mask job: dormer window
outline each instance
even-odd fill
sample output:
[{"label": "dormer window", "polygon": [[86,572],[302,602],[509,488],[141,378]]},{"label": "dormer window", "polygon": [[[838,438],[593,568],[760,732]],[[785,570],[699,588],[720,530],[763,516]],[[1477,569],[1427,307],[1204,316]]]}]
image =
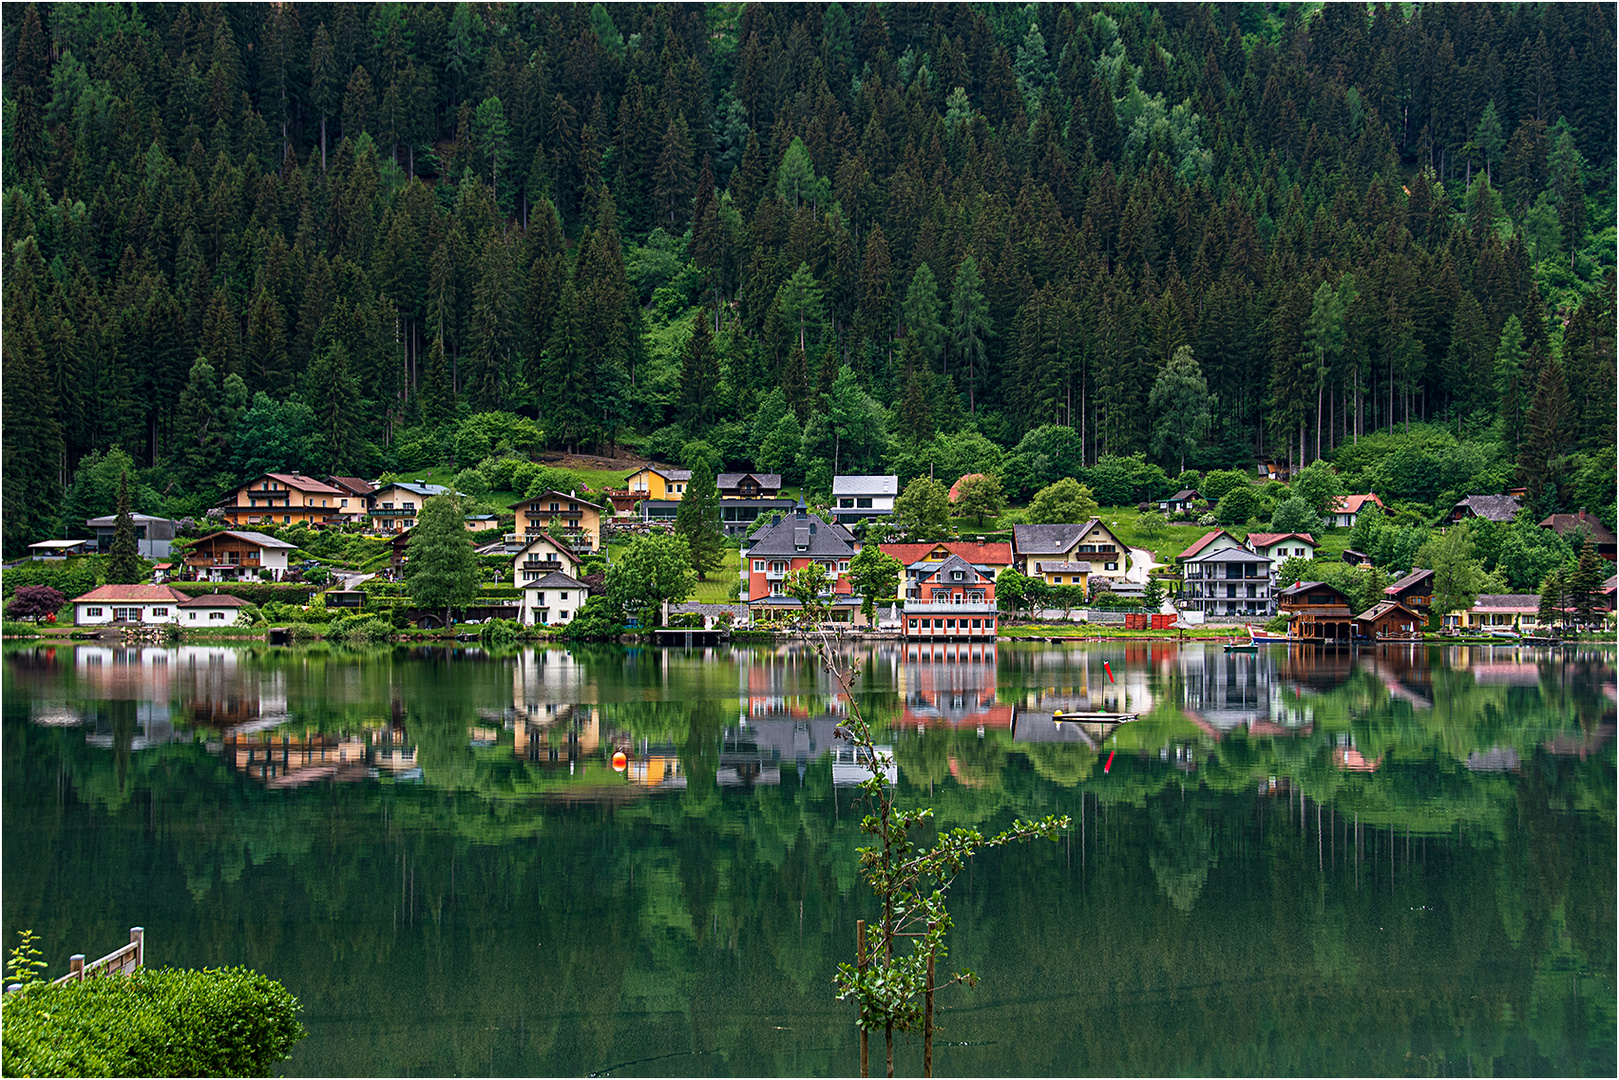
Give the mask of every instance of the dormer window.
[{"label": "dormer window", "polygon": [[964,575],[963,571],[952,571],[951,578],[952,581],[961,581],[964,579]]}]

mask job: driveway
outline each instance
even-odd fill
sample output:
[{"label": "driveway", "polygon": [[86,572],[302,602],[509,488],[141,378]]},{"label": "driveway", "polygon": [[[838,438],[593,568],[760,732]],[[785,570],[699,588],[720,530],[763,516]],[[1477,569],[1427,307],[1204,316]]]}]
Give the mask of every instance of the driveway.
[{"label": "driveway", "polygon": [[1152,553],[1148,550],[1143,548],[1129,548],[1130,564],[1125,576],[1126,580],[1144,585],[1147,583],[1150,570],[1156,566],[1163,565],[1154,561]]},{"label": "driveway", "polygon": [[368,573],[364,574],[348,572],[338,572],[339,583],[338,588],[345,591],[357,590],[361,582],[376,577],[375,573]]}]

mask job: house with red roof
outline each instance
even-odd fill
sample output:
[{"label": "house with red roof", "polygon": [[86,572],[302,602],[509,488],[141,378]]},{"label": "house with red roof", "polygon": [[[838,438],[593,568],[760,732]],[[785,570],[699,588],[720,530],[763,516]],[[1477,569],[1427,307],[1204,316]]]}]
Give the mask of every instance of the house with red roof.
[{"label": "house with red roof", "polygon": [[1353,528],[1356,518],[1363,508],[1369,505],[1375,505],[1379,511],[1386,512],[1386,507],[1375,493],[1368,494],[1355,494],[1340,496],[1328,510],[1332,525],[1344,528]]},{"label": "house with red roof", "polygon": [[1318,544],[1310,533],[1274,533],[1252,532],[1247,535],[1246,545],[1251,551],[1270,558],[1277,567],[1288,558],[1314,559]]},{"label": "house with red roof", "polygon": [[340,488],[297,472],[262,474],[237,489],[223,504],[225,518],[233,528],[249,525],[291,525],[296,523],[323,524],[346,519],[342,500],[351,496]]},{"label": "house with red roof", "polygon": [[899,560],[905,568],[901,584],[903,605],[903,631],[905,639],[993,640],[996,634],[995,577],[1013,564],[1012,545],[1004,543],[881,544],[881,551]]},{"label": "house with red roof", "polygon": [[1176,557],[1177,564],[1183,565],[1189,560],[1206,553],[1226,548],[1242,549],[1246,545],[1232,533],[1222,528],[1217,528],[1206,533]]},{"label": "house with red roof", "polygon": [[1596,547],[1597,555],[1611,562],[1616,561],[1617,541],[1614,531],[1610,529],[1598,518],[1581,509],[1577,514],[1552,514],[1540,523],[1540,527],[1550,529],[1559,535],[1572,541],[1576,535],[1587,535]]},{"label": "house with red roof", "polygon": [[75,622],[79,626],[122,624],[159,624],[177,622],[179,606],[189,600],[189,595],[168,585],[109,585],[101,586],[73,599]]}]

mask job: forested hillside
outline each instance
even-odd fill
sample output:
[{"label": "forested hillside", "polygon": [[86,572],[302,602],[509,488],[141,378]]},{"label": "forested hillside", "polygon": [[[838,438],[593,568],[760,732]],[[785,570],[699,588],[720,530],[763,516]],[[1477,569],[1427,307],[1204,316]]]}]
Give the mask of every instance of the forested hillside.
[{"label": "forested hillside", "polygon": [[1585,506],[1614,523],[1615,9],[1611,4],[1268,5],[68,4],[4,5],[4,549],[62,531],[64,502],[81,459],[119,445],[139,466],[137,509],[196,514],[256,467],[363,474],[460,460],[455,418],[504,410],[534,419],[552,448],[632,446],[667,460],[701,437],[731,465],[778,470],[816,490],[837,470],[997,471],[1015,497],[1108,458],[1141,453],[1164,469],[1246,467],[1262,456],[1309,462],[1357,444],[1356,470],[1407,449],[1466,466],[1441,484],[1431,469],[1405,469],[1411,488],[1384,496],[1426,502],[1523,483],[1536,514]]}]

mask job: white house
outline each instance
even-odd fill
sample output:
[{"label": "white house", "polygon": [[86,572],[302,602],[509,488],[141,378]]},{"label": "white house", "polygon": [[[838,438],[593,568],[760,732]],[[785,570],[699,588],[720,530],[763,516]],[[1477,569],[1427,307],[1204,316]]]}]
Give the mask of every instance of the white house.
[{"label": "white house", "polygon": [[193,597],[180,603],[178,620],[184,628],[234,626],[241,610],[248,602],[236,596],[215,593]]},{"label": "white house", "polygon": [[864,519],[891,515],[898,492],[898,475],[849,475],[834,477],[832,518],[839,524],[850,524]]},{"label": "white house", "polygon": [[537,585],[540,580],[552,573],[577,574],[582,559],[566,545],[541,531],[516,551],[513,562],[514,569],[513,586],[519,589]]},{"label": "white house", "polygon": [[1318,545],[1310,533],[1265,533],[1255,532],[1247,534],[1246,545],[1251,551],[1269,558],[1274,566],[1278,566],[1288,558],[1313,559]]},{"label": "white house", "polygon": [[120,623],[159,624],[177,622],[179,605],[190,599],[187,594],[167,585],[103,585],[73,600],[76,624],[81,626]]},{"label": "white house", "polygon": [[1328,510],[1332,525],[1342,528],[1352,528],[1360,511],[1369,504],[1375,506],[1378,510],[1387,512],[1378,495],[1374,494],[1355,494],[1340,496]]},{"label": "white house", "polygon": [[524,586],[519,620],[526,625],[545,625],[564,624],[573,619],[588,596],[588,589],[579,581],[562,572],[551,572]]}]

